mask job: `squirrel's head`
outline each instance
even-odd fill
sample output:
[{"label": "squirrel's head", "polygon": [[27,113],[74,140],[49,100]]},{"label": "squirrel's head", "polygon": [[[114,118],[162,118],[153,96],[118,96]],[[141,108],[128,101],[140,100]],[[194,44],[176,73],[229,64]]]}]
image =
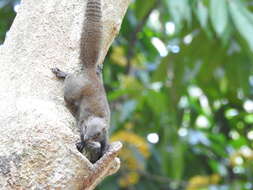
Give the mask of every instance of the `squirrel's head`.
[{"label": "squirrel's head", "polygon": [[105,137],[106,139],[107,131],[107,124],[105,120],[101,118],[96,117],[89,119],[82,124],[85,126],[82,126],[83,133],[83,137],[85,142],[90,141],[95,141],[99,142],[104,140]]}]

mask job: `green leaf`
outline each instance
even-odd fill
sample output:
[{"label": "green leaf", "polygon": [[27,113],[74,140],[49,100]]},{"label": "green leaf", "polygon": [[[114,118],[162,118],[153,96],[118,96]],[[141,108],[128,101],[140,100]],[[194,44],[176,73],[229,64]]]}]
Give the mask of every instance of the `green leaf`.
[{"label": "green leaf", "polygon": [[239,137],[241,138],[231,140],[229,143],[231,145],[236,149],[238,149],[242,147],[242,146],[247,144],[247,139],[243,137]]},{"label": "green leaf", "polygon": [[135,100],[130,100],[128,101],[123,104],[122,111],[120,119],[120,121],[124,121],[132,114],[136,107],[136,103],[137,104]]},{"label": "green leaf", "polygon": [[168,77],[168,70],[169,60],[170,56],[166,56],[161,62],[158,66],[158,67],[155,71],[152,77],[152,82],[165,81]]},{"label": "green leaf", "polygon": [[206,28],[208,23],[208,10],[206,6],[201,2],[203,1],[198,1],[197,8],[197,12],[196,12],[198,20],[199,20],[201,27]]},{"label": "green leaf", "polygon": [[142,1],[138,0],[137,2],[136,0],[136,6],[135,13],[138,20],[142,20],[154,6],[154,5],[156,2],[156,0],[153,0],[145,1],[145,3]]},{"label": "green leaf", "polygon": [[246,123],[251,124],[253,124],[253,114],[248,114],[250,115],[245,116],[245,118],[244,118]]},{"label": "green leaf", "polygon": [[168,3],[169,10],[171,14],[171,16],[176,25],[176,30],[179,31],[180,31],[183,26],[182,25],[183,21],[185,20],[190,24],[192,20],[191,9],[190,5],[188,0],[169,0]]},{"label": "green leaf", "polygon": [[153,112],[159,115],[161,115],[161,113],[165,113],[167,111],[168,105],[167,99],[166,95],[160,92],[157,92],[153,90],[148,90],[146,96],[147,99],[146,99]]},{"label": "green leaf", "polygon": [[173,159],[172,160],[173,164],[172,162],[172,168],[171,168],[173,173],[172,174],[174,179],[181,180],[182,178],[184,167],[184,154],[185,148],[186,148],[184,143],[180,142],[178,142],[178,144],[177,142],[175,146],[174,144],[174,150],[172,155],[171,155]]},{"label": "green leaf", "polygon": [[210,3],[210,15],[212,23],[213,26],[216,32],[219,36],[222,36],[228,24],[228,17],[227,4],[225,0],[211,0]]},{"label": "green leaf", "polygon": [[238,3],[240,2],[236,2],[231,0],[229,4],[229,8],[231,16],[236,28],[239,32],[242,37],[246,40],[251,50],[252,52],[253,50],[253,28],[252,15],[243,7],[244,6]]}]

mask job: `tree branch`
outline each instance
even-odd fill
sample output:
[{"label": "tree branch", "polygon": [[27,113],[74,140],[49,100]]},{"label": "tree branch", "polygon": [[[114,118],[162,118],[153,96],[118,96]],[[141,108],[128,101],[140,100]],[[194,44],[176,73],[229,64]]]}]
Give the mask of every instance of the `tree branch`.
[{"label": "tree branch", "polygon": [[[94,166],[76,149],[75,144],[80,138],[76,128],[74,119],[65,106],[63,96],[63,83],[57,80],[49,68],[58,67],[67,72],[73,72],[80,69],[79,60],[79,46],[80,34],[84,17],[85,0],[42,0],[38,1],[26,0],[21,3],[19,11],[8,34],[5,42],[0,48],[0,142],[0,189],[69,189],[73,190],[86,189],[93,189],[105,177],[117,171],[120,163],[116,156],[121,147],[121,143],[113,143],[108,151]],[[102,50],[99,63],[102,63],[108,49],[119,30],[124,15],[130,0],[103,0],[103,20],[104,29]]]}]

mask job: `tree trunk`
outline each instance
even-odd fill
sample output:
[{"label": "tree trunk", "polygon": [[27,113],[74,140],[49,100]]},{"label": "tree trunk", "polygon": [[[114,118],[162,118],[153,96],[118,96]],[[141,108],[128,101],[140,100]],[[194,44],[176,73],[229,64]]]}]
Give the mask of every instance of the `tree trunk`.
[{"label": "tree trunk", "polygon": [[[65,189],[69,190],[82,189],[93,189],[105,177],[117,171],[121,162],[116,157],[121,146],[119,142],[112,143],[109,151],[97,162],[93,165],[76,149],[75,144],[79,139],[74,119],[65,106],[63,96],[63,83],[52,74],[50,68],[58,67],[65,71],[70,72],[80,69],[79,60],[79,41],[84,15],[86,0],[24,0],[19,8],[18,13],[4,43],[0,48],[0,148],[0,189],[8,190],[19,189]],[[130,0],[103,0],[103,25],[104,29],[103,42],[100,63],[103,61],[108,49],[119,30],[124,15]]]}]

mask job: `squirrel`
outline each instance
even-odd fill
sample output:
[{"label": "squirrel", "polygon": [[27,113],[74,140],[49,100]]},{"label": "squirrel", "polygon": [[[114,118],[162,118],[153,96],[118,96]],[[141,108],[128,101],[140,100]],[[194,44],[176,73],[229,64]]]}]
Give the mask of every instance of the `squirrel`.
[{"label": "squirrel", "polygon": [[51,68],[52,72],[59,78],[64,79],[64,99],[68,108],[76,119],[78,128],[80,129],[80,139],[81,141],[76,144],[78,150],[82,152],[85,147],[90,150],[92,146],[90,142],[100,142],[100,151],[94,149],[93,157],[89,160],[94,163],[104,154],[108,146],[108,131],[110,123],[110,111],[106,94],[100,74],[98,72],[98,61],[101,45],[103,28],[101,19],[102,17],[101,0],[87,0],[86,7],[85,17],[81,34],[80,47],[80,61],[82,65],[82,69],[78,73],[72,74],[68,74],[56,68]]}]

